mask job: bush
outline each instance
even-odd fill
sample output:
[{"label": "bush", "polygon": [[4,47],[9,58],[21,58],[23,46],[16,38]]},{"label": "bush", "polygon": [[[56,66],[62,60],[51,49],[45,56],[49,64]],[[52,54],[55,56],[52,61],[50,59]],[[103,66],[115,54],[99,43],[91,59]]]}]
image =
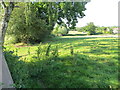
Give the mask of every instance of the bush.
[{"label": "bush", "polygon": [[76,27],[76,30],[79,32],[84,32],[84,29],[81,27]]},{"label": "bush", "polygon": [[[29,43],[34,42],[39,42],[43,40],[51,31],[49,29],[48,31],[48,27],[45,20],[43,20],[36,16],[38,15],[36,14],[37,12],[35,7],[31,6],[33,8],[29,8],[29,10],[28,7],[27,8],[26,3],[18,3],[21,8],[16,8],[14,9],[9,22],[7,33],[9,35],[14,35],[17,41],[14,42],[22,42],[26,43],[31,42]],[[27,12],[26,13],[26,8],[27,10],[28,9]]]},{"label": "bush", "polygon": [[19,61],[19,56],[16,56],[13,51],[11,51],[5,50],[4,52],[6,60],[8,64],[8,66],[10,70],[13,80],[14,81],[15,81],[14,85],[12,86],[19,88],[24,87],[25,89],[25,86],[24,85],[28,83],[26,82],[28,77],[28,75],[26,71],[27,68],[26,67],[23,61]]},{"label": "bush", "polygon": [[5,44],[14,44],[18,41],[15,35],[6,35],[5,38]]},{"label": "bush", "polygon": [[[36,88],[41,88],[41,84],[40,86],[38,81],[33,79],[32,77],[31,79],[30,73],[34,73],[30,71],[32,71],[33,68],[37,68],[35,67],[34,66],[31,70],[31,68],[29,68],[33,66],[30,66],[31,64],[32,63],[27,63],[23,60],[21,60],[20,56],[17,56],[17,53],[13,52],[15,51],[10,51],[6,49],[5,48],[4,53],[9,69],[10,69],[10,72],[14,82],[13,86],[17,88],[33,88],[38,87]],[[35,70],[34,72],[36,72]]]},{"label": "bush", "polygon": [[62,36],[68,34],[68,30],[65,26],[59,25],[57,25],[52,32],[52,34],[56,35],[57,36]]},{"label": "bush", "polygon": [[103,34],[103,30],[102,27],[97,27],[96,29],[96,33],[99,34]]}]

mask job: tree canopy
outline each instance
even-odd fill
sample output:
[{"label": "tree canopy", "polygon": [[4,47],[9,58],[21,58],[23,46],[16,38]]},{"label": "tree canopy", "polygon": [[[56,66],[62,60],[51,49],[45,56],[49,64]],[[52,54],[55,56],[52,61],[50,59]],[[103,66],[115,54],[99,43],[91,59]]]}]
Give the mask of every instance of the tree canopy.
[{"label": "tree canopy", "polygon": [[14,34],[18,37],[15,38],[20,39],[17,41],[24,41],[26,42],[30,40],[39,41],[43,40],[46,36],[50,35],[56,23],[60,25],[64,23],[65,23],[67,28],[74,28],[76,26],[77,20],[78,18],[82,18],[86,15],[82,12],[86,10],[85,5],[88,3],[86,2],[37,2],[31,3],[33,2],[26,3],[20,2],[16,4],[20,8],[15,8],[12,13],[7,32],[9,34]]}]

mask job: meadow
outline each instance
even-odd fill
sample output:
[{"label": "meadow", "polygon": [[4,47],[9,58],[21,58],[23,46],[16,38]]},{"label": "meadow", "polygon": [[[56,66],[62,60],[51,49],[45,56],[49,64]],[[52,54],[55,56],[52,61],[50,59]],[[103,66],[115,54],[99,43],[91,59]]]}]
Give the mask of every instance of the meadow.
[{"label": "meadow", "polygon": [[18,44],[12,45],[6,45],[5,48],[6,48],[4,53],[14,81],[15,82],[14,86],[18,88],[109,88],[117,88],[118,86],[118,38],[90,38],[86,38],[84,37],[80,38],[76,36],[60,36],[62,37],[57,37],[46,42],[38,44],[32,45],[22,45]]}]

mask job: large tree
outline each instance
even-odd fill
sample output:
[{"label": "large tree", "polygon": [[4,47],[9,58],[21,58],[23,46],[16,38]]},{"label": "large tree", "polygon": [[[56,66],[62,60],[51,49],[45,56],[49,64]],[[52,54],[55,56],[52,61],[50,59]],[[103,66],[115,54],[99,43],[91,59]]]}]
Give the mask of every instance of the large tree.
[{"label": "large tree", "polygon": [[[53,29],[56,23],[61,24],[64,22],[65,24],[66,22],[66,26],[70,28],[74,28],[77,22],[77,19],[85,16],[83,12],[85,9],[86,11],[85,4],[88,2],[36,2],[32,3],[30,2],[28,3],[17,3],[18,7],[19,6],[21,7],[19,8],[14,9],[13,14],[12,12],[12,17],[9,24],[9,28],[8,32],[13,34],[14,31],[15,35],[17,35],[17,38],[23,39],[25,42],[30,40],[35,41],[40,41],[45,38],[44,37],[49,35]],[[42,25],[43,23],[43,21],[45,26],[46,24],[46,28]],[[43,28],[39,28],[42,27],[43,26]],[[47,30],[45,29],[47,28]]]},{"label": "large tree", "polygon": [[42,19],[47,20],[45,21],[49,24],[48,25],[52,26],[51,27],[52,30],[55,24],[55,23],[62,24],[65,20],[67,25],[67,26],[71,28],[74,28],[77,22],[78,18],[82,18],[86,15],[82,12],[86,10],[85,5],[88,3],[86,2],[54,2],[48,3],[50,2],[46,2],[42,3],[44,2],[40,2],[38,3],[33,3],[37,6],[35,7],[38,7],[38,14],[39,12],[38,16]]},{"label": "large tree", "polygon": [[36,7],[35,5],[31,3],[26,3],[23,2],[15,4],[21,8],[15,8],[12,13],[11,16],[11,17],[8,27],[7,31],[6,35],[7,33],[11,38],[11,34],[13,37],[14,35],[15,41],[22,42],[39,42],[44,39],[46,35],[48,35],[49,30],[48,29],[48,25],[46,25],[46,21],[38,17],[37,12],[38,12]]},{"label": "large tree", "polygon": [[[78,22],[77,19],[79,18],[83,18],[85,16],[83,12],[84,11],[86,10],[85,5],[88,3],[86,2],[36,2],[38,3],[34,2],[36,3],[31,3],[32,7],[34,7],[36,10],[37,11],[36,14],[39,18],[45,20],[48,26],[49,31],[49,35],[53,29],[53,28],[56,23],[60,24],[64,22],[65,20],[65,24],[66,23],[68,27],[73,28],[74,28],[77,22]],[[8,1],[6,5],[6,3],[2,1],[1,4],[4,11],[3,18],[1,22],[2,22],[2,25],[0,26],[1,34],[1,38],[2,38],[1,42],[3,42],[0,44],[3,44],[6,30],[8,26],[8,23],[10,19],[11,12],[12,12],[14,7],[14,3],[13,2],[9,2],[8,4]],[[28,17],[28,18],[32,16],[33,15],[30,15],[26,17]]]}]

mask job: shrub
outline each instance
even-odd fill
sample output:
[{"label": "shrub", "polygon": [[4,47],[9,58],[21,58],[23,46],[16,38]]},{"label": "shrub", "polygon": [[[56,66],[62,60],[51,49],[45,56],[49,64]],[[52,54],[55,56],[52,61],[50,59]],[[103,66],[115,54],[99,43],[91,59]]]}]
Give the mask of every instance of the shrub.
[{"label": "shrub", "polygon": [[[36,88],[41,88],[41,85],[39,85],[38,81],[33,79],[33,77],[31,77],[31,74],[33,74],[33,72],[38,75],[38,73],[36,67],[34,67],[33,68],[33,63],[31,64],[32,63],[28,63],[23,60],[21,60],[20,56],[15,55],[15,52],[14,51],[4,50],[4,54],[9,68],[14,82],[13,86],[17,88],[33,88],[38,87]],[[37,66],[38,69],[40,67],[38,66]]]},{"label": "shrub", "polygon": [[15,35],[6,35],[5,38],[5,44],[14,44],[18,41]]},{"label": "shrub", "polygon": [[31,42],[39,42],[43,40],[43,39],[52,31],[48,30],[48,26],[46,25],[46,21],[41,19],[38,17],[37,16],[36,12],[37,12],[35,7],[32,6],[32,8],[29,8],[26,13],[26,9],[28,8],[26,5],[26,3],[18,3],[21,8],[16,8],[14,9],[9,22],[7,33],[9,35],[14,35],[16,39],[17,40],[19,40],[16,42],[26,42],[24,43]]},{"label": "shrub", "polygon": [[96,29],[96,33],[99,34],[103,34],[103,29],[101,27],[97,27]]},{"label": "shrub", "polygon": [[62,36],[67,34],[68,33],[68,29],[64,26],[60,25],[57,25],[52,32],[52,34],[56,35],[57,36]]},{"label": "shrub", "polygon": [[13,80],[14,81],[15,81],[14,87],[20,88],[22,88],[20,87],[25,88],[25,85],[27,85],[27,81],[29,81],[27,79],[29,75],[28,74],[26,71],[27,70],[26,66],[23,61],[18,60],[20,59],[19,56],[16,56],[13,51],[11,51],[5,50],[4,52],[6,60],[7,60],[8,66],[10,70]]}]

